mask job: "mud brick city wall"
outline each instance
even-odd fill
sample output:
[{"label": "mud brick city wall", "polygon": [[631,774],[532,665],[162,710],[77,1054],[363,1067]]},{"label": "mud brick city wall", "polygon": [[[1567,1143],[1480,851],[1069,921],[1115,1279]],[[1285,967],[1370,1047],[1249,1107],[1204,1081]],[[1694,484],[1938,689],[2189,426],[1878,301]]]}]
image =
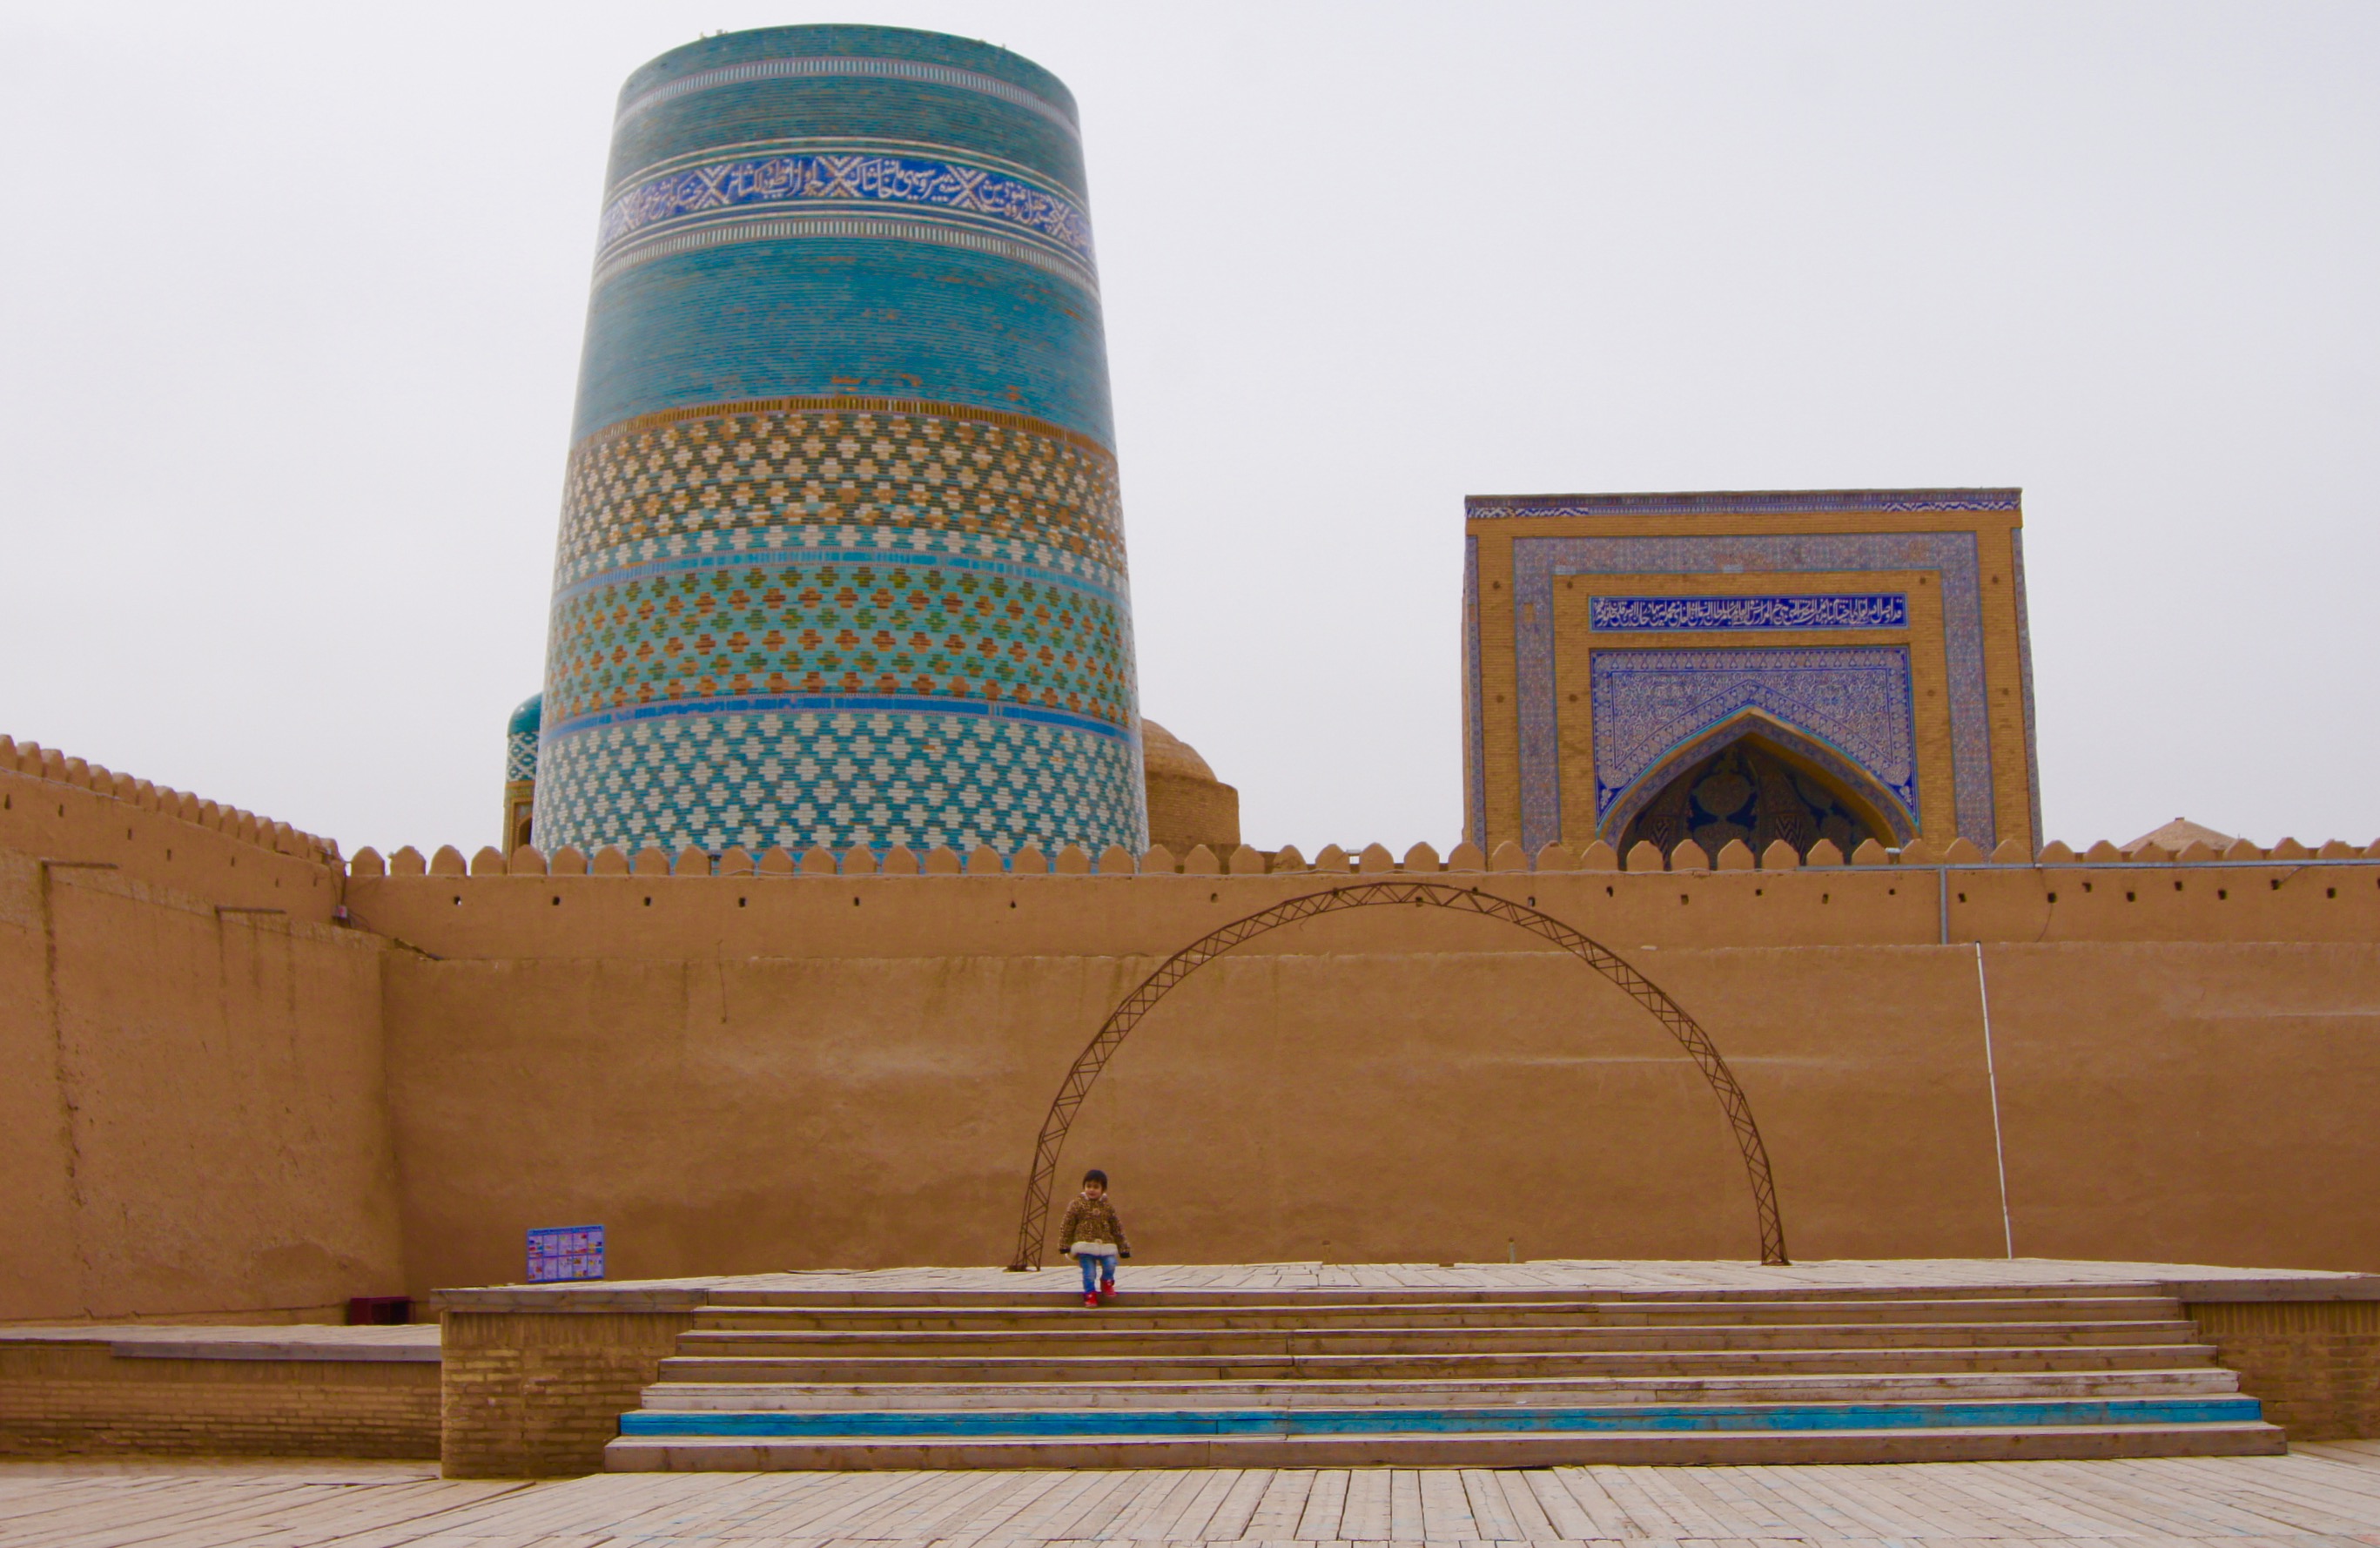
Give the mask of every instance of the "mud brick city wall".
[{"label": "mud brick city wall", "polygon": [[184,1455],[430,1458],[440,1453],[440,1377],[436,1361],[124,1358],[114,1355],[106,1343],[0,1343],[0,1457]]},{"label": "mud brick city wall", "polygon": [[2217,1347],[2219,1361],[2240,1373],[2242,1390],[2263,1400],[2265,1418],[2285,1429],[2293,1442],[2380,1436],[2380,1300],[2318,1300],[2191,1304],[2186,1309],[2204,1337]]},{"label": "mud brick city wall", "polygon": [[[1608,847],[1282,852],[747,853],[334,853],[283,828],[1,742],[0,975],[0,1320],[285,1313],[344,1298],[517,1279],[526,1227],[603,1223],[614,1278],[1007,1260],[1034,1135],[1066,1068],[1118,1000],[1168,956],[1227,922],[1330,886],[1414,881],[1535,908],[1609,945],[1696,1016],[1735,1068],[1772,1158],[1789,1249],[1803,1258],[2025,1255],[2380,1271],[2380,858],[2342,844],[2185,854],[1882,850],[1615,856]],[[1153,1262],[1749,1256],[1757,1242],[1743,1170],[1712,1092],[1658,1022],[1575,958],[1498,920],[1402,904],[1318,918],[1255,939],[1190,977],[1134,1031],[1082,1108],[1062,1165],[1105,1164]]]},{"label": "mud brick city wall", "polygon": [[159,1317],[228,1311],[333,1318],[347,1297],[401,1289],[397,1174],[385,1098],[379,939],[334,924],[345,871],[326,846],[271,822],[37,750],[28,759],[0,737],[0,1320]]},{"label": "mud brick city wall", "polygon": [[[392,1121],[407,1166],[408,1274],[416,1290],[514,1277],[523,1227],[602,1220],[615,1274],[631,1277],[1006,1260],[1035,1132],[1065,1069],[1113,1006],[1172,952],[1227,921],[1332,884],[1416,874],[1528,903],[1613,945],[1698,1017],[1735,1067],[1768,1144],[1791,1247],[1799,1257],[1992,1256],[2064,1256],[2380,1270],[2380,1025],[2368,989],[2380,972],[2380,866],[2363,864],[1623,869],[1398,870],[1075,874],[692,873],[560,873],[506,869],[350,877],[358,911],[419,947],[386,965]],[[1265,935],[1196,973],[1138,1026],[1083,1106],[1062,1163],[1110,1170],[1144,1256],[1172,1262],[1749,1256],[1757,1244],[1744,1176],[1716,1101],[1657,1022],[1579,962],[1498,921],[1410,907],[1331,915]],[[1995,1084],[2008,1166],[2004,1227],[1993,1130]]]},{"label": "mud brick city wall", "polygon": [[[693,1297],[681,1296],[671,1305],[638,1310],[553,1312],[448,1310],[443,1316],[443,1469],[450,1478],[574,1476],[601,1470],[603,1445],[617,1434],[619,1415],[639,1406],[641,1389],[657,1379],[661,1359],[674,1352],[677,1335],[692,1325]],[[490,1292],[478,1298],[501,1302],[503,1292]]]}]

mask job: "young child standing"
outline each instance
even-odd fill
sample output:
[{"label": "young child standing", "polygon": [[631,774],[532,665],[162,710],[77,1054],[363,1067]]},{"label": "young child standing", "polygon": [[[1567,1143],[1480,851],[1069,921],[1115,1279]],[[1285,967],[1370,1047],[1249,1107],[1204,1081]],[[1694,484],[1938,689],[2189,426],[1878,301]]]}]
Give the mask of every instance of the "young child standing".
[{"label": "young child standing", "polygon": [[1112,1299],[1115,1290],[1115,1275],[1119,1258],[1131,1256],[1129,1243],[1113,1205],[1105,1198],[1109,1180],[1103,1171],[1093,1168],[1085,1174],[1081,1191],[1065,1212],[1059,1233],[1068,1253],[1076,1257],[1082,1271],[1086,1307],[1096,1307]]}]

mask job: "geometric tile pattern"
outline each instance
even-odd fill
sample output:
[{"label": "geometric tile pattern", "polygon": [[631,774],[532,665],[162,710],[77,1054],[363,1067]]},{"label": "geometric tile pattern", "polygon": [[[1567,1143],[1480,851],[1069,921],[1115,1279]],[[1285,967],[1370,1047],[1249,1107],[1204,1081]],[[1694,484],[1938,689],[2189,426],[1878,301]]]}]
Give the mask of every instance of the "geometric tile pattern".
[{"label": "geometric tile pattern", "polygon": [[[1617,830],[1632,813],[1612,811],[1622,796],[1689,744],[1745,710],[1755,710],[1822,744],[1890,792],[1908,814],[1919,810],[1910,652],[1903,646],[1787,650],[1728,649],[1599,650],[1589,652],[1597,828]],[[1698,746],[1694,757],[1708,757],[1711,749]]]},{"label": "geometric tile pattern", "polygon": [[1030,838],[1050,849],[1071,841],[1095,853],[1111,843],[1137,847],[1145,823],[1139,755],[1133,740],[1008,715],[905,711],[693,713],[608,725],[546,742],[538,791],[537,833],[547,849],[593,835],[624,847],[748,848],[905,845],[917,851],[943,843],[962,852],[980,842],[1007,854]]},{"label": "geometric tile pattern", "polygon": [[567,470],[557,584],[566,588],[623,565],[696,557],[854,532],[898,550],[967,555],[1063,572],[1111,591],[1124,585],[1124,552],[1114,457],[1094,441],[1021,416],[940,404],[854,398],[722,405],[695,413],[657,414],[611,427],[577,447]]},{"label": "geometric tile pattern", "polygon": [[535,781],[537,767],[538,737],[535,732],[512,732],[507,735],[505,782],[509,783]]},{"label": "geometric tile pattern", "polygon": [[515,709],[507,723],[505,783],[530,782],[536,778],[537,750],[540,737],[542,694],[532,696]]},{"label": "geometric tile pattern", "polygon": [[[968,835],[1004,849],[1025,839],[1126,844],[1146,797],[1123,773],[1136,762],[1130,627],[1113,460],[1083,438],[1012,416],[854,401],[837,405],[773,405],[633,421],[591,438],[572,459],[552,628],[538,831],[547,846],[646,834],[672,798],[691,801],[674,821],[687,833],[797,832],[807,844],[889,846],[929,831]],[[974,750],[995,724],[1039,726],[1030,758],[990,764],[965,756],[896,797],[871,787],[861,799],[822,771],[844,762],[842,748],[769,750],[770,774],[719,782],[709,742],[661,735],[650,722],[687,716],[828,739],[855,710],[880,724],[887,712],[915,711],[971,728],[949,734],[954,749]],[[1023,797],[1014,782],[1038,767],[1053,782],[1043,797]],[[598,748],[630,761],[598,777]],[[917,814],[919,799],[949,801],[945,815]],[[593,732],[632,725],[643,731],[587,741]],[[1111,804],[1080,808],[1084,789]]]},{"label": "geometric tile pattern", "polygon": [[1843,629],[1904,628],[1908,620],[1907,599],[1899,593],[1858,595],[1651,596],[1596,596],[1589,599],[1589,626],[1596,630],[1699,631],[1740,629]]}]

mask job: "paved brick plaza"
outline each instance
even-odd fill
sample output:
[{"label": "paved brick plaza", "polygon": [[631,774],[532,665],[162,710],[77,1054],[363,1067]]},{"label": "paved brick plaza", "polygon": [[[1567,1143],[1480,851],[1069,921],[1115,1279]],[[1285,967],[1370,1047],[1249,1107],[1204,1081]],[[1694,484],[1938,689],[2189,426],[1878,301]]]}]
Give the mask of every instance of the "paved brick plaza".
[{"label": "paved brick plaza", "polygon": [[2091,1542],[2103,1548],[2217,1539],[2231,1548],[2380,1545],[2380,1442],[2302,1444],[2291,1457],[2092,1462],[1972,1463],[1860,1467],[1381,1470],[615,1475],[542,1483],[440,1481],[430,1465],[304,1463],[226,1465],[0,1464],[0,1541],[16,1548],[362,1545],[383,1548],[581,1548],[638,1543],[799,1544],[876,1543],[1496,1542]]}]

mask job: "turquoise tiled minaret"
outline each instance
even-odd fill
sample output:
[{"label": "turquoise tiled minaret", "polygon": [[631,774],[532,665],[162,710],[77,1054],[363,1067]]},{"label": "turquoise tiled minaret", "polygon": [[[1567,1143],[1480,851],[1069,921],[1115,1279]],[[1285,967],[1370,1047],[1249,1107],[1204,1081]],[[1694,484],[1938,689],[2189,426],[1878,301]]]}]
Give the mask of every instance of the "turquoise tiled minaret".
[{"label": "turquoise tiled minaret", "polygon": [[1054,76],[1003,49],[935,33],[820,25],[723,34],[666,54],[630,77],[615,121],[562,521],[538,758],[534,830],[540,846],[806,847],[1146,845],[1132,634],[1103,338],[1075,104]]}]

